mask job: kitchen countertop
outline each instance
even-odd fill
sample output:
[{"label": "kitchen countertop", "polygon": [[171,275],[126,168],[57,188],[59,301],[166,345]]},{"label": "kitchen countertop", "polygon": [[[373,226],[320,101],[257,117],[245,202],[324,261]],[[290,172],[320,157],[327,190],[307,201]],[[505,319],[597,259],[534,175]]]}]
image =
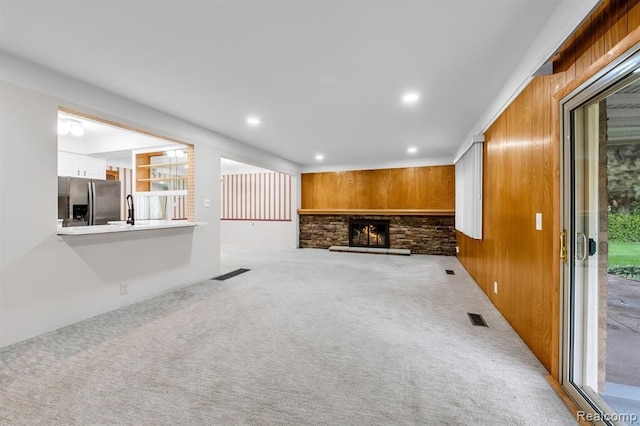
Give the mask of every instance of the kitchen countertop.
[{"label": "kitchen countertop", "polygon": [[80,226],[72,227],[60,227],[56,230],[58,235],[90,235],[107,233],[124,232],[141,231],[159,229],[166,229],[186,227],[193,227],[207,224],[202,222],[191,222],[184,220],[136,220],[135,225],[130,225],[123,221],[116,221],[110,222],[106,225]]}]

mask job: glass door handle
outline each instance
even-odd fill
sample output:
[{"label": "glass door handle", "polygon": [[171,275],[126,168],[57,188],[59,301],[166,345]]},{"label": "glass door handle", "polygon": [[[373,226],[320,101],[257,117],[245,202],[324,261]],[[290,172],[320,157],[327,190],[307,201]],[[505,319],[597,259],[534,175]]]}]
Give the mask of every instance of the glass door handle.
[{"label": "glass door handle", "polygon": [[[588,241],[587,237],[584,233],[580,232],[577,232],[576,235],[581,241],[582,243],[581,245],[579,240],[576,241],[576,254],[575,256],[576,260],[583,261],[587,258],[588,254]],[[577,249],[581,247],[581,252]]]}]

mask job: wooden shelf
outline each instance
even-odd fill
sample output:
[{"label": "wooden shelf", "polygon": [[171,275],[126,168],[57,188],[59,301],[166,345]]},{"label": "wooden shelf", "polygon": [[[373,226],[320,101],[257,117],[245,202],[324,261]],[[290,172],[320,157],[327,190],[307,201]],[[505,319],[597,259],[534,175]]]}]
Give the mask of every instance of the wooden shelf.
[{"label": "wooden shelf", "polygon": [[[188,185],[189,179],[188,175],[192,174],[192,170],[186,169],[182,167],[191,164],[186,160],[189,158],[182,158],[178,160],[165,158],[156,164],[152,161],[158,161],[158,158],[163,157],[164,152],[149,152],[145,153],[136,154],[136,177],[135,182],[136,188],[136,192],[148,192],[154,190],[185,190]],[[163,188],[158,189],[153,186],[161,181]]]},{"label": "wooden shelf", "polygon": [[365,215],[388,216],[455,216],[455,210],[444,210],[422,209],[298,209],[298,215]]},{"label": "wooden shelf", "polygon": [[183,166],[188,165],[188,162],[180,162],[178,163],[169,163],[149,164],[142,164],[136,166],[139,168],[164,168],[178,166]]},{"label": "wooden shelf", "polygon": [[174,177],[154,178],[141,178],[137,179],[137,181],[142,182],[152,182],[168,180],[183,180],[188,178],[185,176],[176,176],[178,177]]}]

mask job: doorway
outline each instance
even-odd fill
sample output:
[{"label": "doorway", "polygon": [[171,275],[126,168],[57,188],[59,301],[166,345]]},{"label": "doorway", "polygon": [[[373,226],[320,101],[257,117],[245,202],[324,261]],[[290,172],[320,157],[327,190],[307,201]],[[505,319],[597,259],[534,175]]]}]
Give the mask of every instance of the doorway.
[{"label": "doorway", "polygon": [[636,53],[621,59],[608,70],[562,103],[564,136],[563,159],[563,224],[567,256],[563,269],[563,386],[581,408],[577,418],[599,424],[625,424],[640,425],[640,75],[640,54]]}]

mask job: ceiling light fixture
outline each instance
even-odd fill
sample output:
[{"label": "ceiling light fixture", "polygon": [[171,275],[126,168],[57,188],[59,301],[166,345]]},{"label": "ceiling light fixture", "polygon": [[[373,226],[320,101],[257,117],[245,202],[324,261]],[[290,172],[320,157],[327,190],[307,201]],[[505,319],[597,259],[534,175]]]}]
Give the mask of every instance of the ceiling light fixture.
[{"label": "ceiling light fixture", "polygon": [[259,126],[261,123],[261,121],[259,117],[253,116],[249,116],[246,121],[247,124],[253,127]]},{"label": "ceiling light fixture", "polygon": [[70,133],[74,136],[78,137],[83,136],[85,132],[83,127],[82,127],[79,125],[72,125],[70,129]]},{"label": "ceiling light fixture", "polygon": [[420,98],[420,94],[417,92],[407,92],[409,93],[405,93],[402,97],[402,102],[405,104],[415,104]]},{"label": "ceiling light fixture", "polygon": [[176,150],[175,152],[175,156],[179,158],[185,157],[183,156],[185,155],[184,151],[180,150]]},{"label": "ceiling light fixture", "polygon": [[409,147],[407,150],[407,152],[410,154],[414,154],[418,152],[416,151],[418,151],[416,147]]},{"label": "ceiling light fixture", "polygon": [[80,137],[84,135],[85,131],[80,121],[76,120],[68,119],[59,119],[58,124],[57,133],[60,135],[66,135],[70,133],[74,136]]},{"label": "ceiling light fixture", "polygon": [[324,159],[324,156],[321,154],[317,154],[315,157],[316,160],[320,161]]}]

